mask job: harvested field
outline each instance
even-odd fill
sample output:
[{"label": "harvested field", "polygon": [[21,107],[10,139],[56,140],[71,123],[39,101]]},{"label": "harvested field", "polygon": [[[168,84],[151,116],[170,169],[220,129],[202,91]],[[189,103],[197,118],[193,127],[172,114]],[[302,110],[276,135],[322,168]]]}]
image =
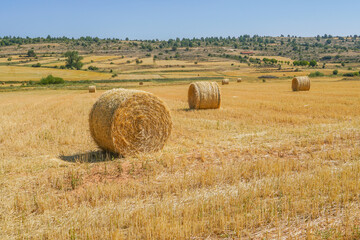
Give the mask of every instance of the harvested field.
[{"label": "harvested field", "polygon": [[169,141],[161,152],[122,158],[101,153],[92,139],[88,127],[88,115],[91,108],[103,91],[89,94],[87,89],[80,91],[74,90],[10,92],[0,94],[0,182],[1,186],[0,203],[0,239],[32,238],[67,239],[73,236],[82,239],[112,239],[237,238],[273,238],[303,239],[308,237],[318,239],[324,236],[358,239],[359,235],[360,213],[360,116],[360,94],[360,81],[336,81],[324,78],[311,83],[311,91],[294,95],[290,88],[291,80],[264,84],[255,82],[230,85],[222,89],[222,108],[203,111],[187,111],[187,85],[157,86],[142,86],[141,89],[159,96],[169,106],[173,119],[173,130]]}]

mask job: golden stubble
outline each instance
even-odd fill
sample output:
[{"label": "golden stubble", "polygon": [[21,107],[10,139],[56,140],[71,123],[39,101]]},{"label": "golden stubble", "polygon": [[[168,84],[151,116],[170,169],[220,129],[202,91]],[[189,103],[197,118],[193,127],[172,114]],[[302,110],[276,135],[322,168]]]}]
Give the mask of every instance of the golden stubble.
[{"label": "golden stubble", "polygon": [[99,152],[90,135],[87,117],[92,106],[103,91],[90,94],[86,91],[39,91],[0,93],[0,238],[7,239],[28,238],[67,239],[123,239],[244,238],[334,238],[357,239],[359,235],[360,149],[360,82],[344,82],[314,81],[309,92],[291,92],[291,80],[282,82],[250,83],[233,84],[221,86],[222,104],[221,109],[188,111],[187,85],[155,86],[141,88],[158,96],[169,106],[173,121],[173,132],[163,151],[129,158],[119,158]]}]

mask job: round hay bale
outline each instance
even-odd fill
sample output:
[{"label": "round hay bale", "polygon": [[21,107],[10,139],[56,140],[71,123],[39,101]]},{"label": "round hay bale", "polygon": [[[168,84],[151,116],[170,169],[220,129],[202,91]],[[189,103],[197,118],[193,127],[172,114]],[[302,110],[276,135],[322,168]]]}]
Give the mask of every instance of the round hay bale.
[{"label": "round hay bale", "polygon": [[5,82],[0,83],[3,85],[5,85]]},{"label": "round hay bale", "polygon": [[300,76],[302,77],[294,77],[292,81],[292,90],[295,91],[309,91],[310,87],[310,81],[309,77],[305,76]]},{"label": "round hay bale", "polygon": [[162,149],[170,135],[172,127],[172,122],[169,110],[162,100],[150,93],[138,90],[116,89],[105,91],[93,106],[89,116],[89,123],[91,135],[95,141],[102,149],[126,156],[132,155],[143,152],[154,152]]},{"label": "round hay bale", "polygon": [[143,85],[143,82],[139,82],[139,85]]},{"label": "round hay bale", "polygon": [[242,78],[238,78],[237,81],[238,83],[242,82]]},{"label": "round hay bale", "polygon": [[229,84],[229,79],[223,79],[222,81],[222,85],[226,85]]},{"label": "round hay bale", "polygon": [[89,93],[95,93],[96,91],[96,86],[89,86],[88,91],[89,89]]},{"label": "round hay bale", "polygon": [[220,108],[221,100],[221,94],[220,89],[217,83],[215,82],[194,82],[196,83],[191,83],[188,90],[188,100],[189,108],[192,109],[215,109]]}]

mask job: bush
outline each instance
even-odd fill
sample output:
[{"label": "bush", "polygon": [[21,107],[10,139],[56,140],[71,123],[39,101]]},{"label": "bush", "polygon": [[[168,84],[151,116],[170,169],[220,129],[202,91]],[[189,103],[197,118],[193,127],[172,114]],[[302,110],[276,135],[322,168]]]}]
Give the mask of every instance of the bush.
[{"label": "bush", "polygon": [[59,77],[53,77],[52,75],[48,75],[46,78],[42,78],[40,81],[41,86],[42,85],[57,84],[61,84],[65,83],[64,79],[63,79]]},{"label": "bush", "polygon": [[33,64],[32,67],[41,67],[41,64],[39,63],[35,63],[37,64]]},{"label": "bush", "polygon": [[324,73],[322,73],[318,71],[312,73],[311,74],[310,72],[309,77],[319,77],[324,76]]},{"label": "bush", "polygon": [[343,76],[350,77],[359,76],[360,75],[359,72],[354,72],[352,73],[344,73]]},{"label": "bush", "polygon": [[333,75],[337,75],[338,74],[338,70],[334,70],[333,73]]},{"label": "bush", "polygon": [[36,57],[36,54],[33,49],[29,50],[28,49],[27,56],[30,57]]},{"label": "bush", "polygon": [[119,76],[115,73],[115,74],[112,75],[112,78]]},{"label": "bush", "polygon": [[315,67],[317,64],[318,63],[314,60],[311,60],[309,64],[311,67]]},{"label": "bush", "polygon": [[354,73],[344,73],[343,76],[350,77],[354,77]]},{"label": "bush", "polygon": [[98,67],[94,66],[90,66],[89,65],[88,70],[92,70],[95,71],[99,69]]}]

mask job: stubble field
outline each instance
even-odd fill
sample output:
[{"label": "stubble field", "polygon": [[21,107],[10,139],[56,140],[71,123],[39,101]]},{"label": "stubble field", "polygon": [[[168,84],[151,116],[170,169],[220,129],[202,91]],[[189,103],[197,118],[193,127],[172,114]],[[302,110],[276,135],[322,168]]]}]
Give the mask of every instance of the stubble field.
[{"label": "stubble field", "polygon": [[50,90],[0,93],[0,239],[176,239],[251,238],[323,238],[332,239],[339,238],[356,239],[360,237],[360,81],[336,81],[332,79],[313,81],[310,92],[291,92],[289,80],[262,83],[256,82],[231,83],[222,87],[222,107],[218,110],[189,111],[187,103],[187,85],[155,86],[144,86],[139,89],[154,93],[167,103],[171,111],[174,124],[171,137],[163,151],[129,158],[121,158],[101,153],[92,140],[88,128],[88,116],[91,106],[102,93],[90,94],[86,91]]}]

